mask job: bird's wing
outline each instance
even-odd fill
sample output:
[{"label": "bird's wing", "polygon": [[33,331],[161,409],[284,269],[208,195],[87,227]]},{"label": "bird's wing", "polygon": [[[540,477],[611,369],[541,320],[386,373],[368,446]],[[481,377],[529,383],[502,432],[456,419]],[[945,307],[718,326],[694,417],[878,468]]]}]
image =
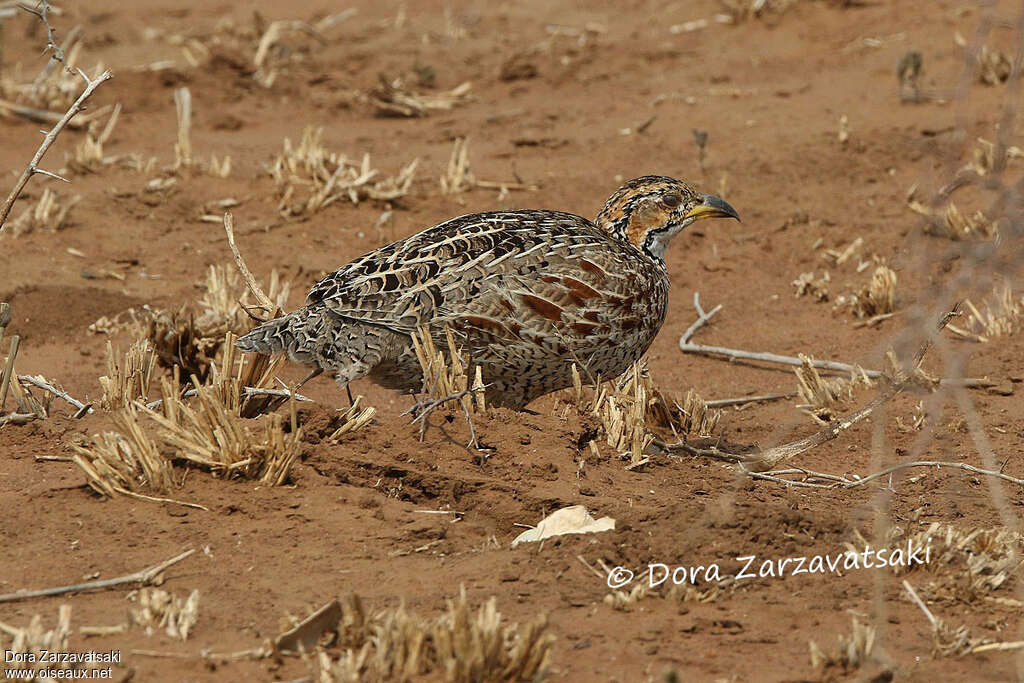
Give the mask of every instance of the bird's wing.
[{"label": "bird's wing", "polygon": [[568,334],[583,334],[606,323],[607,307],[595,306],[599,297],[616,296],[629,306],[629,277],[601,253],[608,252],[609,236],[585,219],[572,214],[548,211],[504,211],[461,216],[365,255],[338,270],[314,286],[307,297],[307,306],[320,303],[337,316],[385,327],[403,334],[412,334],[419,326],[441,322],[458,329],[469,329],[501,339],[521,339],[524,330],[543,330],[545,325],[563,327]]}]

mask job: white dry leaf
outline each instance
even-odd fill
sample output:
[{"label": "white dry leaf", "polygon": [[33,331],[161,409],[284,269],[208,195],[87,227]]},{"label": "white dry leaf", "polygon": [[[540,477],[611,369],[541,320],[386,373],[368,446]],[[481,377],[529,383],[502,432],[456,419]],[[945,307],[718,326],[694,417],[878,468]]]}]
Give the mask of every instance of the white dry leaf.
[{"label": "white dry leaf", "polygon": [[558,535],[595,533],[615,529],[615,520],[609,517],[605,517],[595,520],[581,504],[560,509],[549,515],[539,522],[537,526],[522,533],[511,543],[512,547],[524,542],[536,542]]}]

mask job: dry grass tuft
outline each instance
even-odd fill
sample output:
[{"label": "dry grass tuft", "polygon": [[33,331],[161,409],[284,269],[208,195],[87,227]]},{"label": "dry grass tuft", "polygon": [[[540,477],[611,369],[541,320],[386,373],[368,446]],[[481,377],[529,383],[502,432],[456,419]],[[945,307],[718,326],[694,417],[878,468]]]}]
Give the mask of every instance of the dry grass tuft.
[{"label": "dry grass tuft", "polygon": [[68,200],[62,199],[59,194],[49,188],[45,188],[36,203],[28,207],[17,217],[8,222],[8,231],[14,236],[36,231],[56,232],[68,226],[71,209],[80,201],[81,197],[77,195]]},{"label": "dry grass tuft", "polygon": [[[242,335],[258,322],[248,314],[250,294],[237,270],[225,265],[211,265],[201,286],[205,292],[195,306],[187,304],[174,311],[161,310],[145,306],[140,309],[130,309],[112,319],[104,317],[94,322],[89,329],[95,332],[110,334],[127,329],[134,338],[148,340],[161,366],[167,368],[180,367],[183,379],[195,375],[205,382],[209,376],[217,354],[222,349],[226,334]],[[290,282],[282,281],[275,269],[271,274],[268,292],[269,299],[284,310],[290,291]]]},{"label": "dry grass tuft", "polygon": [[358,395],[349,408],[340,410],[337,419],[340,423],[336,430],[328,437],[328,441],[333,442],[337,442],[343,435],[359,430],[371,422],[377,413],[375,407],[362,407],[361,404],[363,397]]},{"label": "dry grass tuft", "polygon": [[1024,558],[1024,536],[1013,530],[1002,528],[963,528],[936,522],[916,532],[897,526],[889,530],[889,545],[902,545],[909,542],[918,548],[930,548],[929,562],[923,566],[913,565],[892,567],[895,574],[902,574],[910,571],[925,572],[936,576],[934,580],[925,585],[925,589],[933,600],[971,603],[980,600],[992,599],[991,594],[1010,585],[1015,577],[1019,576]]},{"label": "dry grass tuft", "polygon": [[943,656],[958,656],[969,653],[976,647],[990,641],[983,638],[972,638],[968,626],[962,625],[955,627],[936,617],[936,621],[933,625],[933,653]]},{"label": "dry grass tuft", "polygon": [[161,382],[161,411],[131,405],[114,416],[115,431],[96,436],[90,444],[75,446],[74,462],[87,474],[89,486],[102,495],[137,492],[144,487],[165,492],[174,486],[171,463],[180,460],[223,477],[244,477],[272,485],[280,485],[285,482],[300,452],[301,432],[293,403],[290,428],[286,433],[281,415],[271,414],[263,419],[259,428],[252,430],[239,414],[240,407],[232,408],[222,386],[204,386],[193,376],[194,405],[178,397],[177,383],[164,377]]},{"label": "dry grass tuft", "polygon": [[615,590],[605,595],[603,599],[604,604],[617,611],[629,612],[640,601],[652,596],[662,596],[666,599],[681,602],[709,603],[715,601],[729,585],[733,585],[733,581],[728,579],[702,587],[686,584],[676,584],[668,582],[671,586],[666,590],[656,587],[651,587],[645,575],[642,580],[635,583],[629,591]]},{"label": "dry grass tuft", "polygon": [[136,337],[148,339],[161,366],[167,368],[180,367],[184,377],[196,376],[203,381],[208,377],[212,364],[223,341],[223,331],[219,325],[212,328],[201,326],[198,322],[195,314],[188,305],[184,305],[175,312],[160,310],[143,310],[147,315],[139,320],[140,328],[136,330]]},{"label": "dry grass tuft", "polygon": [[998,85],[1007,81],[1012,70],[1012,62],[1008,55],[999,50],[983,45],[978,55],[978,76],[981,83],[989,85]]},{"label": "dry grass tuft", "polygon": [[970,300],[966,300],[964,305],[968,310],[966,329],[979,341],[986,342],[994,338],[1013,334],[1020,328],[1020,320],[1024,312],[1024,295],[1016,299],[1011,287],[1008,283],[1003,283],[995,288],[993,292],[984,303],[985,311],[980,311]]},{"label": "dry grass tuft", "polygon": [[[678,435],[696,435],[702,437],[710,437],[717,427],[722,414],[720,410],[708,408],[704,400],[690,387],[681,405],[673,399],[670,408],[668,400],[656,386],[654,389],[655,401],[648,409],[648,424],[653,424],[659,427],[670,429]],[[662,413],[664,417],[658,418]]]},{"label": "dry grass tuft", "polygon": [[146,635],[151,636],[161,628],[168,637],[186,641],[198,618],[199,590],[193,590],[185,599],[158,588],[146,587],[128,594],[128,599],[138,604],[129,610],[132,622],[144,628]]},{"label": "dry grass tuft", "polygon": [[824,378],[813,364],[813,359],[805,354],[798,354],[803,366],[794,370],[798,381],[798,394],[804,402],[796,407],[808,414],[820,424],[827,424],[836,418],[845,404],[853,399],[854,391],[858,386],[870,387],[873,383],[860,367],[856,367],[849,377],[836,377]]},{"label": "dry grass tuft", "polygon": [[388,80],[385,76],[380,75],[380,86],[370,92],[370,99],[377,109],[378,116],[406,117],[422,117],[435,110],[446,111],[471,101],[473,97],[469,94],[471,82],[465,82],[451,90],[428,94],[420,93],[407,88],[401,79]]},{"label": "dry grass tuft", "polygon": [[[268,413],[291,399],[291,392],[272,387],[283,357],[272,358],[255,353],[236,357],[235,337],[228,331],[222,343],[223,351],[219,364],[211,362],[209,382],[205,384],[192,374],[190,386],[183,391],[180,386],[180,366],[176,366],[173,378],[160,378],[161,399],[145,406],[138,399],[148,397],[155,360],[145,341],[136,342],[119,367],[108,344],[109,377],[104,377],[104,408],[124,408],[112,416],[116,430],[95,436],[90,443],[75,446],[74,462],[85,472],[90,486],[100,495],[135,494],[146,488],[165,493],[174,487],[172,462],[182,461],[225,477],[241,476],[272,485],[284,484],[301,450],[301,435],[294,401],[290,405],[290,425],[286,430],[283,416]],[[360,429],[372,419],[375,410],[355,405],[346,412],[338,435]],[[247,419],[265,415],[257,428],[253,429]]]},{"label": "dry grass tuft", "polygon": [[107,156],[103,147],[110,138],[117,123],[122,108],[119,102],[114,107],[102,131],[96,134],[91,130],[87,132],[84,140],[77,144],[72,155],[68,160],[69,168],[78,173],[91,173],[116,163],[122,158],[118,156]]},{"label": "dry grass tuft", "polygon": [[[48,417],[54,397],[50,392],[44,392],[38,397],[34,394],[32,385],[25,385],[18,377],[12,362],[7,387],[7,395],[14,399],[15,406],[14,415],[29,416],[35,419],[44,419]],[[39,379],[46,380],[40,374]],[[59,389],[59,385],[51,383]]]},{"label": "dry grass tuft", "polygon": [[[875,264],[875,269],[871,280],[854,293],[840,295],[836,298],[833,310],[849,307],[857,318],[874,318],[880,316],[888,317],[895,310],[897,277],[895,272],[883,263],[881,258],[876,255],[863,258],[857,256],[864,244],[863,238],[859,237],[843,247],[830,248],[822,250],[821,255],[832,267],[840,268],[849,262],[858,274]],[[810,296],[817,302],[828,302],[831,297],[832,276],[829,270],[823,270],[821,277],[816,277],[814,271],[801,273],[791,284],[796,288],[795,297]]]},{"label": "dry grass tuft", "polygon": [[231,398],[226,393],[223,385],[204,386],[194,375],[191,382],[196,395],[194,405],[179,399],[175,387],[165,378],[161,385],[163,396],[162,413],[146,410],[147,416],[156,424],[158,437],[163,445],[173,450],[175,457],[224,477],[239,476],[278,486],[285,482],[292,466],[300,454],[301,435],[294,403],[292,407],[290,432],[286,434],[282,417],[277,414],[267,415],[254,435],[235,409],[231,407]]},{"label": "dry grass tuft", "polygon": [[122,357],[119,352],[115,352],[110,341],[106,343],[107,366],[107,375],[100,377],[99,381],[103,391],[100,406],[105,410],[113,410],[125,407],[138,399],[148,400],[156,361],[156,357],[148,341],[143,339],[135,341]]},{"label": "dry grass tuft", "polygon": [[909,209],[929,219],[924,226],[924,233],[949,239],[954,241],[971,240],[996,240],[999,234],[999,220],[989,220],[982,211],[978,210],[969,216],[964,215],[951,200],[944,209],[931,208],[912,198],[908,202]]},{"label": "dry grass tuft", "polygon": [[[628,455],[632,464],[643,461],[645,451],[655,438],[648,428],[646,420],[650,393],[653,386],[645,365],[635,364],[631,369],[622,375],[616,383],[600,385],[596,390],[590,408],[591,414],[598,418],[605,433],[607,445],[619,454]],[[574,365],[574,385],[578,397],[582,395],[579,373]]]},{"label": "dry grass tuft", "polygon": [[865,318],[892,313],[896,308],[896,290],[898,279],[895,271],[885,265],[880,264],[876,268],[869,283],[865,285],[857,292],[837,301],[837,306],[848,304],[856,317]]},{"label": "dry grass tuft", "polygon": [[467,191],[475,187],[477,183],[468,158],[468,138],[460,137],[455,140],[450,158],[444,174],[440,178],[440,185],[442,194],[456,194]]},{"label": "dry grass tuft", "polygon": [[830,296],[829,287],[831,280],[830,273],[826,270],[820,278],[816,278],[813,271],[802,273],[792,283],[796,290],[795,297],[810,296],[819,302],[827,302]]},{"label": "dry grass tuft", "polygon": [[655,430],[670,432],[678,439],[689,435],[710,436],[717,426],[722,412],[709,409],[697,393],[690,389],[680,405],[678,400],[663,393],[651,376],[645,360],[640,360],[613,383],[602,383],[598,380],[596,387],[585,389],[577,367],[573,367],[573,405],[581,414],[593,416],[599,420],[608,446],[625,457],[627,453],[632,465],[645,462],[644,453],[656,437]]},{"label": "dry grass tuft", "polygon": [[176,108],[178,126],[175,147],[175,159],[174,170],[179,172],[184,170],[201,172],[220,178],[227,178],[230,174],[232,165],[230,155],[219,159],[213,154],[209,162],[204,162],[194,157],[191,140],[192,118],[192,102],[190,90],[185,86],[174,90],[174,100]]},{"label": "dry grass tuft", "polygon": [[423,392],[426,397],[435,400],[444,400],[456,396],[467,415],[474,409],[485,411],[486,407],[482,377],[478,366],[472,387],[469,378],[469,368],[462,353],[462,349],[456,345],[455,336],[450,328],[445,327],[445,332],[448,349],[447,354],[436,347],[434,340],[427,328],[421,328],[413,337],[413,346],[423,374]]},{"label": "dry grass tuft", "polygon": [[875,641],[875,628],[871,626],[860,623],[857,617],[852,617],[852,632],[848,635],[838,634],[838,650],[826,653],[821,650],[813,640],[809,642],[810,657],[813,668],[820,672],[833,668],[838,668],[844,673],[848,673],[859,668],[869,660]]},{"label": "dry grass tuft", "polygon": [[470,608],[463,588],[456,600],[449,600],[446,614],[431,620],[408,612],[402,606],[367,615],[358,597],[352,596],[343,602],[341,619],[338,625],[338,645],[343,652],[337,660],[321,650],[318,657],[319,679],[322,683],[405,680],[421,675],[433,674],[453,683],[496,680],[539,680],[545,676],[549,668],[554,636],[548,633],[547,617],[541,616],[523,627],[516,624],[503,625],[493,597],[475,611]]},{"label": "dry grass tuft", "polygon": [[279,210],[283,216],[311,215],[337,201],[346,199],[357,205],[361,200],[393,201],[409,194],[419,160],[415,159],[393,176],[377,180],[379,172],[371,167],[369,154],[364,154],[361,161],[357,162],[340,153],[330,152],[322,145],[323,128],[306,127],[298,145],[294,147],[290,139],[285,139],[283,152],[276,157],[269,169],[280,195]]},{"label": "dry grass tuft", "polygon": [[762,18],[772,15],[778,15],[784,12],[797,3],[798,0],[720,0],[724,12],[730,17],[733,23],[738,23],[753,19]]},{"label": "dry grass tuft", "polygon": [[[228,331],[239,336],[250,330],[257,322],[246,312],[255,305],[250,302],[250,293],[237,268],[232,264],[217,264],[209,266],[205,280],[200,285],[205,291],[198,303],[202,313],[198,320],[198,325],[207,331],[207,336],[221,336]],[[276,269],[272,269],[266,293],[269,299],[281,310],[285,310],[291,289],[291,283],[281,279]]]},{"label": "dry grass tuft", "polygon": [[228,331],[222,347],[223,351],[220,368],[234,368],[234,374],[222,374],[215,365],[212,374],[210,384],[217,390],[217,394],[226,408],[243,418],[252,418],[274,411],[290,399],[287,390],[275,394],[254,392],[254,390],[274,389],[275,375],[286,359],[283,355],[272,357],[261,354],[243,354],[238,358],[235,343],[237,337]]},{"label": "dry grass tuft", "polygon": [[54,652],[69,652],[68,640],[71,633],[71,604],[62,604],[58,609],[57,625],[52,629],[47,629],[43,626],[41,614],[34,614],[26,628],[14,627],[0,622],[0,649],[9,653],[32,653],[34,661],[13,661],[4,663],[4,672],[19,672],[22,681],[48,680],[36,675],[43,670],[69,670],[75,665],[65,662],[49,662],[44,654]]},{"label": "dry grass tuft", "polygon": [[116,430],[94,436],[92,442],[84,445],[75,444],[73,461],[86,475],[88,485],[101,496],[113,497],[115,493],[134,492],[147,489],[162,493],[169,491],[174,487],[173,469],[170,460],[161,453],[157,444],[144,428],[139,418],[139,408],[128,404],[124,409],[114,414],[112,419]]},{"label": "dry grass tuft", "polygon": [[919,401],[911,414],[905,419],[901,416],[896,416],[895,421],[897,428],[904,433],[911,433],[918,432],[922,429],[929,419],[929,415],[926,410],[923,401]]},{"label": "dry grass tuft", "polygon": [[420,422],[420,440],[424,440],[428,424],[427,418],[433,410],[451,401],[457,401],[462,409],[470,431],[470,438],[467,447],[478,448],[477,436],[472,418],[472,411],[486,412],[486,386],[483,381],[480,367],[476,366],[474,380],[470,386],[468,366],[460,348],[456,346],[455,336],[446,325],[445,330],[448,354],[438,349],[428,329],[424,327],[413,334],[413,344],[423,377],[423,398],[417,401],[405,414],[415,413],[413,423]]},{"label": "dry grass tuft", "polygon": [[442,194],[458,194],[476,188],[497,190],[499,201],[505,199],[511,190],[523,190],[534,191],[538,189],[538,185],[524,182],[519,179],[512,181],[497,181],[478,179],[472,170],[468,152],[468,138],[460,137],[455,140],[450,158],[444,173],[439,179]]},{"label": "dry grass tuft", "polygon": [[[977,77],[980,82],[987,85],[998,85],[1007,81],[1012,71],[1012,62],[1009,56],[998,49],[982,45],[977,55]],[[962,50],[968,50],[968,40],[958,32],[953,35],[953,42]]]},{"label": "dry grass tuft", "polygon": [[[36,397],[31,387],[36,386],[30,382],[23,384],[16,370],[15,365],[20,346],[20,336],[11,335],[7,353],[0,365],[0,427],[10,424],[24,424],[36,419],[45,419],[48,415],[54,396],[50,391],[45,391],[40,398]],[[7,302],[0,302],[0,343],[4,342],[4,332],[10,320],[11,308]],[[5,414],[8,396],[14,400],[15,410],[9,414]],[[40,374],[33,379],[61,390],[56,383],[46,381]]]},{"label": "dry grass tuft", "polygon": [[1024,158],[1024,151],[1014,145],[1002,149],[1001,158],[997,158],[997,145],[983,138],[979,137],[977,141],[977,145],[972,151],[972,159],[963,168],[975,172],[979,175],[983,176],[1002,171],[1008,161],[1019,158]]}]

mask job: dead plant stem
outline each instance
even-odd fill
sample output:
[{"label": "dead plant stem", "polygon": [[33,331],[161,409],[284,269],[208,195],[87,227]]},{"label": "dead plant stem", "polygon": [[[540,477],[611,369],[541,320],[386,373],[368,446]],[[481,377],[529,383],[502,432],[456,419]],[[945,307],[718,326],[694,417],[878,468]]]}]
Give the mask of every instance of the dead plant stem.
[{"label": "dead plant stem", "polygon": [[153,566],[134,573],[114,578],[58,587],[36,590],[26,590],[0,595],[0,603],[12,602],[41,597],[49,597],[91,590],[114,587],[128,584],[149,585],[165,570],[175,564],[182,561],[195,553],[195,549],[191,549],[170,559]]}]

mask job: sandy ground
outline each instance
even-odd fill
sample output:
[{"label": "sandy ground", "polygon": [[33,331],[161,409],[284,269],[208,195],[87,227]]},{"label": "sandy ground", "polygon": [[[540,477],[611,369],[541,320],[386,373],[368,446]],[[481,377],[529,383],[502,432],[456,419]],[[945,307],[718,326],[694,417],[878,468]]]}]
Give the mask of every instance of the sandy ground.
[{"label": "sandy ground", "polygon": [[[70,186],[35,177],[13,211],[17,216],[50,186],[65,199],[80,195],[64,230],[0,236],[0,298],[13,306],[9,334],[22,336],[16,370],[57,380],[75,397],[98,400],[108,338],[87,329],[96,319],[146,304],[173,309],[202,295],[196,286],[209,266],[232,260],[220,225],[200,220],[217,200],[234,197],[238,240],[252,269],[262,278],[274,267],[294,283],[291,307],[320,275],[367,251],[461,213],[505,207],[554,208],[593,216],[621,180],[649,173],[674,175],[723,196],[742,213],[743,223],[703,223],[676,239],[667,256],[673,290],[669,317],[647,357],[661,388],[682,395],[691,387],[707,400],[796,390],[792,372],[680,353],[677,340],[694,319],[693,292],[723,309],[696,342],[827,358],[878,368],[922,308],[930,319],[959,295],[980,302],[992,288],[987,269],[975,266],[966,286],[945,290],[971,261],[951,240],[923,235],[923,219],[905,205],[914,184],[925,199],[970,157],[977,135],[994,139],[1004,90],[963,78],[964,57],[952,34],[974,35],[984,14],[974,3],[810,2],[732,26],[714,23],[718,2],[645,2],[407,3],[398,27],[399,4],[355,1],[356,14],[324,32],[322,42],[290,32],[267,59],[280,73],[267,88],[253,68],[254,43],[226,40],[228,19],[239,32],[280,19],[315,21],[349,6],[262,0],[244,8],[223,4],[93,0],[52,18],[59,37],[80,23],[85,35],[81,66],[102,62],[116,77],[98,89],[91,107],[119,102],[124,110],[104,153],[158,159],[145,173],[116,164],[88,173],[68,168]],[[615,610],[601,567],[720,565],[723,576],[737,574],[750,554],[762,561],[840,552],[897,524],[916,531],[935,521],[965,529],[1016,526],[1024,501],[1021,487],[1003,482],[1006,505],[993,504],[993,479],[951,469],[909,470],[851,490],[798,488],[750,478],[712,460],[659,456],[639,472],[608,452],[592,456],[593,421],[554,413],[552,396],[534,403],[535,416],[498,411],[474,420],[482,441],[496,448],[484,464],[463,446],[469,433],[459,413],[420,439],[402,414],[412,399],[359,381],[352,388],[379,411],[376,423],[334,445],[320,428],[347,399],[323,376],[302,389],[319,403],[302,411],[308,429],[290,484],[275,488],[193,472],[173,497],[205,505],[208,511],[94,494],[75,465],[36,458],[71,454],[71,440],[111,428],[101,410],[78,421],[58,402],[48,420],[0,428],[0,593],[134,572],[190,548],[205,549],[167,572],[166,590],[201,593],[199,621],[186,643],[132,628],[120,635],[70,638],[73,651],[119,650],[118,680],[294,680],[317,672],[298,657],[216,662],[198,656],[256,648],[279,632],[282,620],[354,591],[373,609],[398,606],[435,616],[463,584],[474,606],[495,595],[504,618],[521,623],[547,612],[555,639],[549,676],[556,680],[655,680],[673,668],[686,680],[811,680],[865,676],[877,680],[1011,680],[1024,670],[1014,651],[936,656],[929,622],[900,585],[904,577],[919,587],[936,615],[989,641],[1020,641],[1019,575],[986,595],[956,599],[925,588],[955,568],[930,565],[905,577],[883,569],[739,580],[706,601],[653,595]],[[882,412],[790,463],[813,470],[861,476],[911,457],[985,465],[955,402],[964,396],[1005,473],[1024,477],[1021,336],[971,344],[945,332],[924,368],[941,377],[962,360],[967,377],[990,377],[1013,393],[976,390],[898,397]],[[417,156],[421,163],[409,195],[394,203],[341,201],[309,216],[282,218],[268,163],[307,126],[323,126],[324,144],[392,175]],[[472,102],[420,118],[381,117],[358,95],[378,86],[378,73],[415,82],[431,72],[434,92],[471,82]],[[718,433],[730,442],[773,446],[811,433],[818,428],[791,400],[725,410]],[[60,604],[72,604],[74,627],[115,625],[127,619],[126,589],[0,604],[0,623],[23,627],[38,612],[52,625]],[[508,548],[521,527],[572,503],[618,520],[613,532]],[[875,254],[898,272],[897,317],[867,327],[834,301],[868,283]],[[173,165],[176,124],[173,90],[186,85],[192,94],[194,156],[231,156],[230,177],[161,170]],[[441,195],[438,182],[457,136],[469,136],[472,168],[479,180],[520,181],[537,189]],[[4,73],[29,81],[44,63],[44,36],[24,14],[5,22]],[[877,628],[872,658],[858,670],[812,668],[809,640],[832,653],[855,617]],[[0,119],[4,194],[38,145],[40,124],[11,115]],[[901,103],[895,66],[914,48],[923,54],[922,90],[939,98]],[[915,451],[919,432],[902,430],[920,400],[931,400],[938,430]],[[830,270],[832,301],[794,296],[794,278]],[[68,130],[49,153],[43,167],[59,170],[85,133]],[[851,261],[832,266],[823,253],[864,239]],[[182,35],[210,50],[193,68],[182,54]],[[178,180],[167,192],[145,192],[149,180],[172,175]],[[992,33],[989,44],[1012,49],[1012,30]],[[848,411],[870,400],[877,388],[859,390]],[[703,163],[692,130],[708,132]],[[164,59],[174,65],[154,72],[144,67]],[[974,193],[977,207],[993,195]]]}]

